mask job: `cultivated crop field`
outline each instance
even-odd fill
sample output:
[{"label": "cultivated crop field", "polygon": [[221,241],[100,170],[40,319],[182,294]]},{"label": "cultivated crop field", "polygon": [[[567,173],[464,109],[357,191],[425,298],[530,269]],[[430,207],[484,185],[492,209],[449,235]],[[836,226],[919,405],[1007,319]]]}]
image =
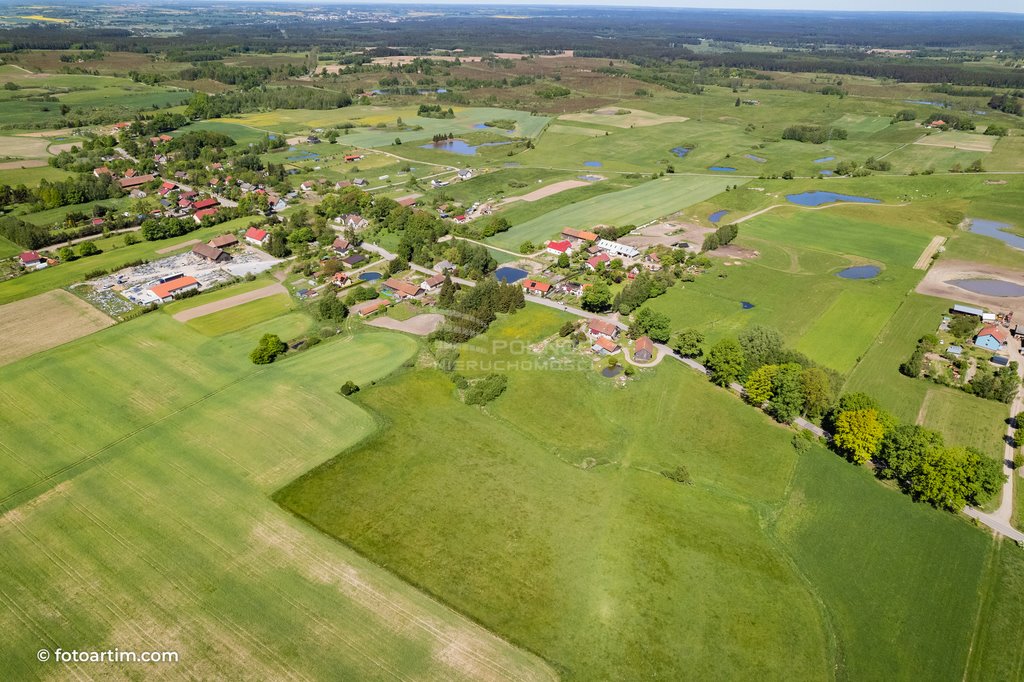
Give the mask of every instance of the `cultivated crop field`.
[{"label": "cultivated crop field", "polygon": [[83,300],[64,290],[54,290],[26,299],[0,306],[0,344],[5,349],[0,359],[0,365],[9,364],[34,353],[54,347],[92,333],[114,324],[113,320]]}]

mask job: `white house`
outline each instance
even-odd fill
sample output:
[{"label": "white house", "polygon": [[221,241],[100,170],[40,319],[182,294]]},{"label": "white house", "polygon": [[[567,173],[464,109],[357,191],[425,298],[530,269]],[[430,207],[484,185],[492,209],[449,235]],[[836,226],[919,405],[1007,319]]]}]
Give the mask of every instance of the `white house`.
[{"label": "white house", "polygon": [[264,246],[267,242],[269,238],[269,235],[267,231],[254,227],[247,228],[245,235],[245,240],[250,243],[257,246]]}]

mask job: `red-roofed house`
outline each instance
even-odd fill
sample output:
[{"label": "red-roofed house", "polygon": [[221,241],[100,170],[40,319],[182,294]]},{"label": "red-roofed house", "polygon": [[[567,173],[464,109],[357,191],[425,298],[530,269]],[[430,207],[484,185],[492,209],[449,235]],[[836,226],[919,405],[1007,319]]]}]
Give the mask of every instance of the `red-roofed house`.
[{"label": "red-roofed house", "polygon": [[396,293],[399,300],[406,298],[413,297],[420,293],[420,287],[417,285],[398,278],[390,278],[383,283],[384,287]]},{"label": "red-roofed house", "polygon": [[19,254],[19,260],[24,267],[29,268],[40,269],[47,266],[47,262],[37,251],[26,251]]},{"label": "red-roofed house", "polygon": [[615,339],[619,333],[619,329],[614,323],[596,318],[591,318],[588,323],[588,333],[593,338],[603,337],[609,339]]},{"label": "red-roofed house", "polygon": [[928,127],[934,128],[938,128],[947,125],[946,122],[941,119],[938,119],[928,124]]},{"label": "red-roofed house", "polygon": [[410,197],[408,196],[397,199],[396,202],[401,206],[410,208],[416,206],[418,198],[416,197]]},{"label": "red-roofed house", "polygon": [[338,272],[333,275],[332,281],[335,285],[340,286],[344,286],[348,281],[349,277],[347,273],[343,272]]},{"label": "red-roofed house", "polygon": [[102,166],[94,169],[93,174],[95,177],[99,177],[103,175],[111,175],[111,172],[108,167]]},{"label": "red-roofed house", "polygon": [[266,245],[269,235],[266,231],[255,227],[249,227],[245,234],[245,240],[255,245],[260,246]]},{"label": "red-roofed house", "polygon": [[215,207],[219,205],[218,199],[213,198],[208,198],[198,201],[194,202],[193,207],[194,209],[199,210],[207,209]]},{"label": "red-roofed house", "polygon": [[566,228],[561,231],[562,236],[572,240],[587,241],[596,242],[599,237],[596,233],[588,231],[579,230],[572,228]]},{"label": "red-roofed house", "polygon": [[440,287],[443,283],[445,279],[445,275],[441,274],[437,274],[430,277],[421,282],[420,287],[425,291],[432,291]]},{"label": "red-roofed house", "polygon": [[633,356],[634,360],[645,362],[652,360],[654,355],[654,345],[650,338],[646,336],[642,336],[636,340]]},{"label": "red-roofed house", "polygon": [[337,252],[341,254],[347,253],[351,247],[351,243],[347,240],[341,237],[337,237],[332,244],[332,249]]},{"label": "red-roofed house", "polygon": [[549,241],[546,248],[547,252],[556,255],[567,254],[567,255],[572,253],[572,243],[568,240],[563,240],[559,241]]},{"label": "red-roofed house", "polygon": [[218,209],[214,208],[197,211],[193,216],[194,219],[197,224],[201,224],[202,220],[206,217],[216,215]]},{"label": "red-roofed house", "polygon": [[345,162],[353,162],[361,160],[364,155],[354,154],[352,155],[347,155],[343,158]]},{"label": "red-roofed house", "polygon": [[596,270],[599,264],[604,263],[608,263],[611,259],[609,255],[604,253],[602,253],[589,258],[586,262],[587,267],[591,270]]},{"label": "red-roofed house", "polygon": [[975,345],[989,350],[996,351],[1000,350],[1009,341],[1009,332],[1003,328],[996,325],[985,325],[975,338]]},{"label": "red-roofed house", "polygon": [[150,174],[131,176],[127,176],[118,181],[122,189],[128,189],[146,184],[154,180],[154,176]]},{"label": "red-roofed house", "polygon": [[175,296],[184,292],[200,288],[199,282],[194,277],[188,276],[183,276],[157,285],[148,289],[146,292],[151,302],[156,302],[160,303],[172,300]]},{"label": "red-roofed house", "polygon": [[615,354],[620,350],[620,346],[612,340],[602,336],[595,339],[591,349],[601,355],[611,355]]},{"label": "red-roofed house", "polygon": [[551,289],[551,284],[528,279],[523,281],[522,286],[523,286],[527,294],[543,297],[547,296]]}]

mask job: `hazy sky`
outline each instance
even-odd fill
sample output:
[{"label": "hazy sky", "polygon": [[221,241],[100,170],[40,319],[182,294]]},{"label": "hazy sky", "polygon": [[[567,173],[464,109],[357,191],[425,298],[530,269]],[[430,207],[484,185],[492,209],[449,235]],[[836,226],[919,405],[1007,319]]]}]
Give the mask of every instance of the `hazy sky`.
[{"label": "hazy sky", "polygon": [[581,6],[594,5],[716,8],[727,9],[764,9],[768,10],[789,9],[855,11],[920,11],[999,12],[1024,12],[1024,0],[977,0],[967,3],[957,0],[860,0],[646,0],[631,3],[627,0],[559,0],[555,2],[546,2],[542,0],[505,0],[501,3],[483,0],[379,0],[384,3],[417,4],[490,4],[513,5],[568,5]]}]

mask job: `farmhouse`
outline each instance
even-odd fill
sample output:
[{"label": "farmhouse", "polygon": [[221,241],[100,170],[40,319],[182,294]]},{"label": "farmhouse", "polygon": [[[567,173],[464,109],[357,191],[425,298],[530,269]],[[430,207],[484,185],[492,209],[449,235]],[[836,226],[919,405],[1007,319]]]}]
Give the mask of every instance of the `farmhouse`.
[{"label": "farmhouse", "polygon": [[390,278],[383,283],[383,287],[395,293],[398,300],[417,296],[420,292],[420,286],[404,280],[396,278]]},{"label": "farmhouse", "polygon": [[218,262],[230,259],[230,255],[219,248],[202,243],[194,246],[191,252],[211,262]]},{"label": "farmhouse", "polygon": [[100,177],[103,175],[111,175],[111,171],[105,166],[101,166],[93,170],[93,175],[96,177]]},{"label": "farmhouse", "polygon": [[245,240],[255,245],[260,246],[265,245],[268,240],[269,234],[264,230],[254,227],[249,227],[244,236]]},{"label": "farmhouse", "polygon": [[336,252],[340,254],[344,254],[348,252],[351,247],[351,243],[347,240],[341,237],[337,237],[332,244],[332,249]]},{"label": "farmhouse", "polygon": [[445,275],[441,274],[436,274],[424,280],[420,285],[421,289],[426,292],[432,291],[438,289],[443,283],[445,279]]},{"label": "farmhouse", "polygon": [[646,336],[642,336],[636,340],[633,356],[635,360],[645,362],[649,361],[653,358],[654,350],[654,345],[650,338]]},{"label": "farmhouse", "polygon": [[369,224],[367,220],[358,214],[346,214],[339,219],[346,227],[355,230],[365,229]]},{"label": "farmhouse", "polygon": [[147,302],[153,302],[162,303],[172,300],[176,295],[199,288],[199,282],[194,277],[186,276],[182,276],[149,288],[143,294],[143,299]]},{"label": "farmhouse", "polygon": [[373,314],[387,306],[390,305],[390,300],[381,298],[383,299],[376,299],[356,307],[355,310],[360,317],[367,317]]},{"label": "farmhouse", "polygon": [[594,242],[598,240],[599,236],[594,232],[579,230],[572,228],[564,228],[561,233],[562,236],[572,241],[579,242]]},{"label": "farmhouse", "polygon": [[614,323],[602,320],[598,318],[591,318],[588,323],[588,333],[591,338],[605,338],[611,340],[615,339],[619,333],[619,329]]},{"label": "farmhouse", "polygon": [[215,215],[217,213],[217,209],[211,208],[197,211],[193,216],[194,221],[198,224],[201,224],[202,220],[207,217]]},{"label": "farmhouse", "polygon": [[399,205],[405,207],[411,208],[416,206],[418,198],[416,197],[403,197],[396,200]]},{"label": "farmhouse", "polygon": [[596,270],[599,265],[603,263],[607,264],[612,259],[606,252],[590,257],[586,262],[586,266],[591,270]]},{"label": "farmhouse", "polygon": [[44,268],[47,266],[47,262],[37,251],[26,251],[19,254],[19,260],[23,267],[38,269]]},{"label": "farmhouse", "polygon": [[621,256],[632,258],[639,256],[639,251],[634,247],[605,239],[600,239],[597,244],[600,249],[611,254]]},{"label": "farmhouse", "polygon": [[210,246],[222,249],[229,247],[238,245],[239,242],[236,236],[232,234],[225,234],[213,238],[209,243]]},{"label": "farmhouse", "polygon": [[583,291],[583,287],[581,283],[570,281],[563,281],[556,287],[557,291],[564,294],[573,296],[578,298],[582,296]]},{"label": "farmhouse", "polygon": [[1008,331],[996,325],[987,325],[979,332],[974,341],[975,345],[979,347],[994,351],[1000,350],[1008,341],[1009,334]]},{"label": "farmhouse", "polygon": [[612,340],[602,336],[595,339],[591,349],[596,353],[600,355],[612,355],[618,353],[620,346]]},{"label": "farmhouse", "polygon": [[214,198],[206,198],[201,200],[200,200],[193,203],[193,208],[196,210],[200,210],[212,208],[218,206],[219,204],[218,200]]},{"label": "farmhouse", "polygon": [[546,251],[554,255],[560,255],[564,254],[569,255],[572,253],[572,245],[570,241],[566,240],[559,241],[549,241],[547,244]]},{"label": "farmhouse", "polygon": [[154,180],[154,176],[151,174],[146,174],[134,176],[130,176],[126,173],[127,176],[118,181],[121,188],[124,189],[129,189],[146,184]]},{"label": "farmhouse", "polygon": [[551,289],[551,285],[550,284],[533,280],[524,280],[522,285],[524,288],[527,294],[543,297],[548,295]]}]

